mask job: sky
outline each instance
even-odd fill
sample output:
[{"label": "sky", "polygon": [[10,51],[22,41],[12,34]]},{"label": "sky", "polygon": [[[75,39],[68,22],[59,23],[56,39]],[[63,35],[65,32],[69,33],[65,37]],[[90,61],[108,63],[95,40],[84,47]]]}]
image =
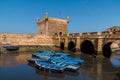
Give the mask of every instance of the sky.
[{"label": "sky", "polygon": [[48,12],[48,14],[50,17],[61,18],[65,18],[68,16],[70,17],[70,21],[68,27],[68,32],[71,33],[75,33],[94,32],[101,32],[108,28],[112,27],[113,26],[120,26],[120,0],[0,0],[0,32],[17,33],[35,34],[38,32],[37,27],[38,29],[36,22],[36,18],[44,18],[46,12]]}]

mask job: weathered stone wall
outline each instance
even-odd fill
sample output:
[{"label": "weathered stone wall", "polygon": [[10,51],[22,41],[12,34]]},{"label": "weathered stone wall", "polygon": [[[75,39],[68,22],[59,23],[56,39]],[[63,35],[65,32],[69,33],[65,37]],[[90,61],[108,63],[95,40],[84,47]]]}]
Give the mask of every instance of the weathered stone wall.
[{"label": "weathered stone wall", "polygon": [[38,24],[37,22],[38,26],[38,34],[42,35],[46,35],[46,24],[45,20],[41,20]]},{"label": "weathered stone wall", "polygon": [[61,36],[69,34],[68,33],[68,29],[69,17],[68,17],[65,19],[56,18],[48,17],[48,15],[47,13],[43,19],[37,19],[36,21],[38,25],[38,34],[42,35],[51,36]]},{"label": "weathered stone wall", "polygon": [[59,19],[49,18],[48,23],[48,35],[54,36],[54,35],[58,36],[61,35],[68,34],[68,24],[66,20]]},{"label": "weathered stone wall", "polygon": [[5,33],[0,33],[0,39],[1,37],[0,41],[2,45],[54,45],[53,42],[52,37],[39,35],[37,34],[19,34]]}]

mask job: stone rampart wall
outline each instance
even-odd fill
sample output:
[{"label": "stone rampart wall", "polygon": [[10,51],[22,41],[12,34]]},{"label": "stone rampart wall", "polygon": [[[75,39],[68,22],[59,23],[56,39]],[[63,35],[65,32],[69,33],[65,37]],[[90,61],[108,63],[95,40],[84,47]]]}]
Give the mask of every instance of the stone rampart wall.
[{"label": "stone rampart wall", "polygon": [[39,35],[35,34],[20,34],[6,33],[0,33],[0,39],[1,37],[0,42],[2,45],[54,45],[53,42],[52,37]]}]

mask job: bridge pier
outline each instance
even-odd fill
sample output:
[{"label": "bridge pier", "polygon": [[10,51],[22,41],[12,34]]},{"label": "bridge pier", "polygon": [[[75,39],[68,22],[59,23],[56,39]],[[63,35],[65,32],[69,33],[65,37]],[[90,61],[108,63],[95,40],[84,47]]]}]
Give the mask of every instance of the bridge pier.
[{"label": "bridge pier", "polygon": [[68,37],[65,37],[65,43],[64,41],[65,45],[65,48],[69,47],[68,46]]},{"label": "bridge pier", "polygon": [[103,38],[99,36],[98,39],[97,45],[98,43],[97,48],[97,52],[102,52],[103,39]]},{"label": "bridge pier", "polygon": [[79,49],[80,51],[80,37],[76,37],[76,49],[78,50]]}]

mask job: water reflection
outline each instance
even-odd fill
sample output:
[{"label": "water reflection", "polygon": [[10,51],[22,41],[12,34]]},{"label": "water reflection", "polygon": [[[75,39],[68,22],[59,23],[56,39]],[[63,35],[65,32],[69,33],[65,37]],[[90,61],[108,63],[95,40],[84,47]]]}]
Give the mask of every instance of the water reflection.
[{"label": "water reflection", "polygon": [[52,80],[50,79],[55,80],[69,80],[67,79],[72,80],[74,79],[79,80],[95,80],[93,76],[92,77],[85,74],[84,74],[82,70],[78,70],[80,71],[73,73],[75,72],[70,72],[66,71],[63,73],[51,73],[39,70],[40,69],[36,69],[34,64],[30,64],[30,62],[28,65],[35,69],[36,74],[37,74],[41,77],[42,77],[43,80]]},{"label": "water reflection", "polygon": [[120,80],[120,72],[117,72],[114,77],[114,80]]},{"label": "water reflection", "polygon": [[37,74],[45,78],[46,77],[51,77],[60,78],[64,77],[64,74],[60,73],[62,74],[58,73],[51,73],[44,71],[42,71],[36,68],[35,64],[28,63],[29,66],[35,69],[36,74]]},{"label": "water reflection", "polygon": [[[81,58],[85,60],[85,62],[81,67],[81,68],[77,73],[67,72],[61,73],[63,74],[57,73],[50,73],[42,71],[39,70],[34,67],[34,65],[32,66],[27,63],[27,59],[31,57],[32,52],[28,52],[24,53],[12,53],[0,54],[0,79],[3,80],[34,80],[52,80],[114,80],[114,79],[117,80],[117,76],[119,76],[119,74],[115,72],[120,72],[120,67],[116,67],[112,66],[115,64],[112,62],[114,59],[114,58],[116,59],[113,55],[110,60],[107,58],[99,57],[99,55],[96,59],[96,61],[94,61],[94,58],[92,56],[84,54],[78,54],[78,51],[77,54],[73,54],[71,53],[73,57]],[[117,56],[120,54],[116,54]],[[16,76],[16,77],[14,76],[15,74]],[[115,78],[116,76],[116,79]],[[21,79],[18,79],[19,78]]]},{"label": "water reflection", "polygon": [[61,73],[62,74],[56,73],[50,73],[43,71],[39,70],[35,68],[35,71],[36,73],[44,78],[48,78],[46,77],[51,78],[52,78],[52,77],[60,79],[64,77],[65,75]]},{"label": "water reflection", "polygon": [[112,54],[110,61],[111,59],[111,64],[112,62],[113,66],[118,67],[120,67],[120,51],[113,53],[113,56]]},{"label": "water reflection", "polygon": [[27,63],[27,60],[25,60],[31,57],[31,54],[25,53],[27,54],[23,53],[25,54],[21,54],[18,52],[14,52],[16,53],[10,53],[0,54],[0,66],[17,66],[18,65]]},{"label": "water reflection", "polygon": [[72,80],[76,80],[74,79],[79,80],[96,80],[90,76],[87,75],[79,72],[75,73],[71,72],[57,73],[50,73],[38,70],[39,69],[35,69],[36,73],[40,76],[42,76],[43,79],[47,79],[50,80],[50,79],[54,80],[52,79],[57,80],[69,80],[67,79]]},{"label": "water reflection", "polygon": [[[116,51],[118,52],[114,52],[111,57],[110,60],[113,66],[119,69],[120,69],[120,51]],[[120,80],[120,70],[116,71],[116,73],[114,75],[114,79],[112,80]]]}]

